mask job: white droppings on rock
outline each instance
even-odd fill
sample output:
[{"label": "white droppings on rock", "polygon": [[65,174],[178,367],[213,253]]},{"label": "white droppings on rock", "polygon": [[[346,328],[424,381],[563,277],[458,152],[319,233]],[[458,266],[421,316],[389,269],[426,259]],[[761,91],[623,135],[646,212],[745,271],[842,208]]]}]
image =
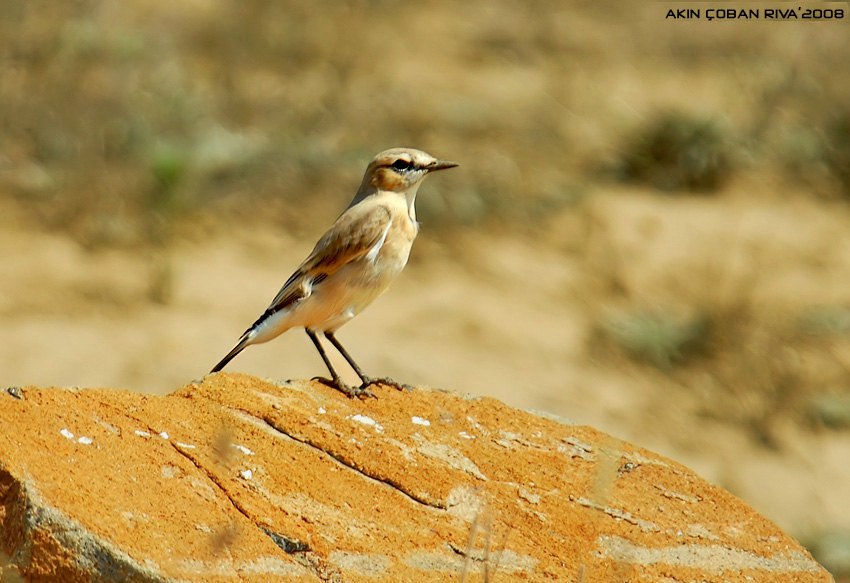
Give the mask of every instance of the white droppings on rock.
[{"label": "white droppings on rock", "polygon": [[473,439],[476,437],[473,435],[471,435],[464,431],[461,431],[457,434],[461,437],[465,439]]},{"label": "white droppings on rock", "polygon": [[374,427],[379,433],[384,433],[384,428],[378,422],[371,418],[367,416],[359,414],[355,414],[355,415],[347,417],[353,420],[357,421],[363,424]]},{"label": "white droppings on rock", "polygon": [[323,407],[319,407],[318,411],[320,414],[324,414],[326,413],[326,409]]},{"label": "white droppings on rock", "polygon": [[411,419],[412,423],[419,425],[426,426],[430,426],[430,421],[426,419],[417,416],[413,416]]},{"label": "white droppings on rock", "polygon": [[196,447],[195,445],[187,444],[185,444],[181,442],[176,442],[176,445],[183,448],[190,449],[195,449]]},{"label": "white droppings on rock", "polygon": [[248,469],[239,472],[240,475],[243,479],[248,480],[252,479],[253,474],[252,470]]},{"label": "white droppings on rock", "polygon": [[256,455],[253,451],[246,447],[242,445],[238,444],[232,444],[232,446],[241,452],[246,455]]},{"label": "white droppings on rock", "polygon": [[164,432],[159,433],[159,436],[164,439],[169,439],[169,436],[167,432],[163,431]]},{"label": "white droppings on rock", "polygon": [[74,434],[67,429],[68,428],[63,428],[59,433],[68,439],[72,439],[74,438]]},{"label": "white droppings on rock", "polygon": [[145,431],[139,430],[135,430],[135,432],[134,433],[139,436],[145,437],[149,437],[152,435],[151,434]]},{"label": "white droppings on rock", "polygon": [[85,436],[81,436],[78,440],[78,442],[84,445],[90,445],[94,442],[92,437]]},{"label": "white droppings on rock", "polygon": [[367,416],[359,414],[355,414],[355,415],[348,417],[354,420],[360,422],[364,424],[373,426],[377,424],[375,420]]}]

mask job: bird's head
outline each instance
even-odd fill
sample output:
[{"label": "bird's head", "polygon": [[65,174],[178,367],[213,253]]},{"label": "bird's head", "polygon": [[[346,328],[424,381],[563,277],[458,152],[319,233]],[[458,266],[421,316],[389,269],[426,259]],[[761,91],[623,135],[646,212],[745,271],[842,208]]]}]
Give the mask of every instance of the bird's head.
[{"label": "bird's head", "polygon": [[376,155],[370,163],[364,177],[364,183],[377,190],[392,191],[405,193],[412,190],[414,192],[426,175],[433,172],[459,166],[455,163],[440,160],[422,151],[410,148],[394,148],[382,152]]}]

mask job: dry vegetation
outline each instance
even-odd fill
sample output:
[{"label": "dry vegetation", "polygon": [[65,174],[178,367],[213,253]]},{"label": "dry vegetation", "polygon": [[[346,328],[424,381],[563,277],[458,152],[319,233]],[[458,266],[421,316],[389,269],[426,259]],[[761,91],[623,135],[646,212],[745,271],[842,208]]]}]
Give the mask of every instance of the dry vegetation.
[{"label": "dry vegetation", "polygon": [[[850,294],[817,293],[817,282],[765,302],[763,276],[785,269],[783,252],[749,241],[749,267],[730,267],[736,254],[720,241],[686,273],[660,273],[649,286],[635,272],[635,241],[654,232],[631,224],[601,193],[638,193],[652,198],[662,218],[684,198],[702,206],[715,222],[733,221],[742,203],[772,209],[815,201],[826,215],[850,217],[850,36],[845,23],[665,22],[652,2],[624,13],[620,5],[510,2],[274,2],[262,0],[209,2],[5,0],[0,18],[0,206],[18,229],[61,232],[93,250],[118,248],[160,258],[180,238],[224,237],[237,224],[311,237],[347,200],[352,178],[375,151],[395,145],[413,145],[462,163],[464,171],[429,186],[429,196],[420,198],[420,218],[447,251],[472,228],[560,249],[566,261],[579,263],[591,282],[565,301],[582,301],[594,323],[582,356],[604,367],[617,367],[667,387],[656,405],[696,394],[693,419],[710,418],[746,432],[757,446],[782,450],[782,432],[789,422],[806,431],[846,431],[850,424]],[[809,239],[787,242],[796,226],[767,218],[765,229],[800,252],[798,276],[847,281],[847,272],[831,273],[836,242],[810,224],[799,229]],[[149,299],[168,303],[171,268],[168,262],[152,270]]]},{"label": "dry vegetation", "polygon": [[816,197],[850,196],[850,101],[842,68],[846,54],[845,31],[825,22],[785,27],[795,35],[778,34],[775,26],[741,28],[720,23],[711,29],[660,21],[652,11],[623,15],[606,6],[559,9],[512,3],[459,6],[447,1],[422,9],[398,3],[197,2],[180,6],[140,1],[119,8],[97,2],[54,3],[9,1],[2,20],[3,186],[40,224],[64,229],[91,245],[149,241],[152,224],[210,210],[254,221],[258,207],[269,220],[302,229],[303,219],[292,211],[294,204],[331,198],[342,181],[382,144],[413,143],[464,153],[467,170],[450,193],[424,209],[444,226],[498,220],[514,229],[581,197],[585,184],[607,179],[644,181],[667,192],[714,192],[733,174],[758,168],[806,183]]}]

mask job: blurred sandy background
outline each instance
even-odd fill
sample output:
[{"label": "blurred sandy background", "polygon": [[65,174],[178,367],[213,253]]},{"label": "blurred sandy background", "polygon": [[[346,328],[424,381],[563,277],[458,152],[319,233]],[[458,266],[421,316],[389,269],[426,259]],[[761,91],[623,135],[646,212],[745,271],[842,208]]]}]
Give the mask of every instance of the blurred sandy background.
[{"label": "blurred sandy background", "polygon": [[[128,2],[5,0],[0,19],[0,383],[121,388],[165,394],[204,374],[234,343],[353,195],[370,156],[389,146],[414,146],[463,166],[427,180],[417,200],[422,229],[408,268],[385,296],[338,334],[370,374],[497,397],[519,407],[548,410],[669,455],[737,494],[811,547],[816,557],[839,575],[850,570],[850,22],[664,21],[667,5],[501,1],[359,2],[184,1],[132,0]],[[304,333],[294,330],[270,344],[248,349],[227,368],[273,378],[308,378],[326,371]]]}]

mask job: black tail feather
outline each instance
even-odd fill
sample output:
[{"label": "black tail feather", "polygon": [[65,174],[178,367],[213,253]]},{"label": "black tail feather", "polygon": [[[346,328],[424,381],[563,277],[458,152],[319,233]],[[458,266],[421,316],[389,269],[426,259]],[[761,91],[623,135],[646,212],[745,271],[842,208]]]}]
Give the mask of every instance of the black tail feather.
[{"label": "black tail feather", "polygon": [[215,373],[220,371],[236,356],[249,345],[244,338],[218,363],[214,366],[210,373],[210,374]]}]

